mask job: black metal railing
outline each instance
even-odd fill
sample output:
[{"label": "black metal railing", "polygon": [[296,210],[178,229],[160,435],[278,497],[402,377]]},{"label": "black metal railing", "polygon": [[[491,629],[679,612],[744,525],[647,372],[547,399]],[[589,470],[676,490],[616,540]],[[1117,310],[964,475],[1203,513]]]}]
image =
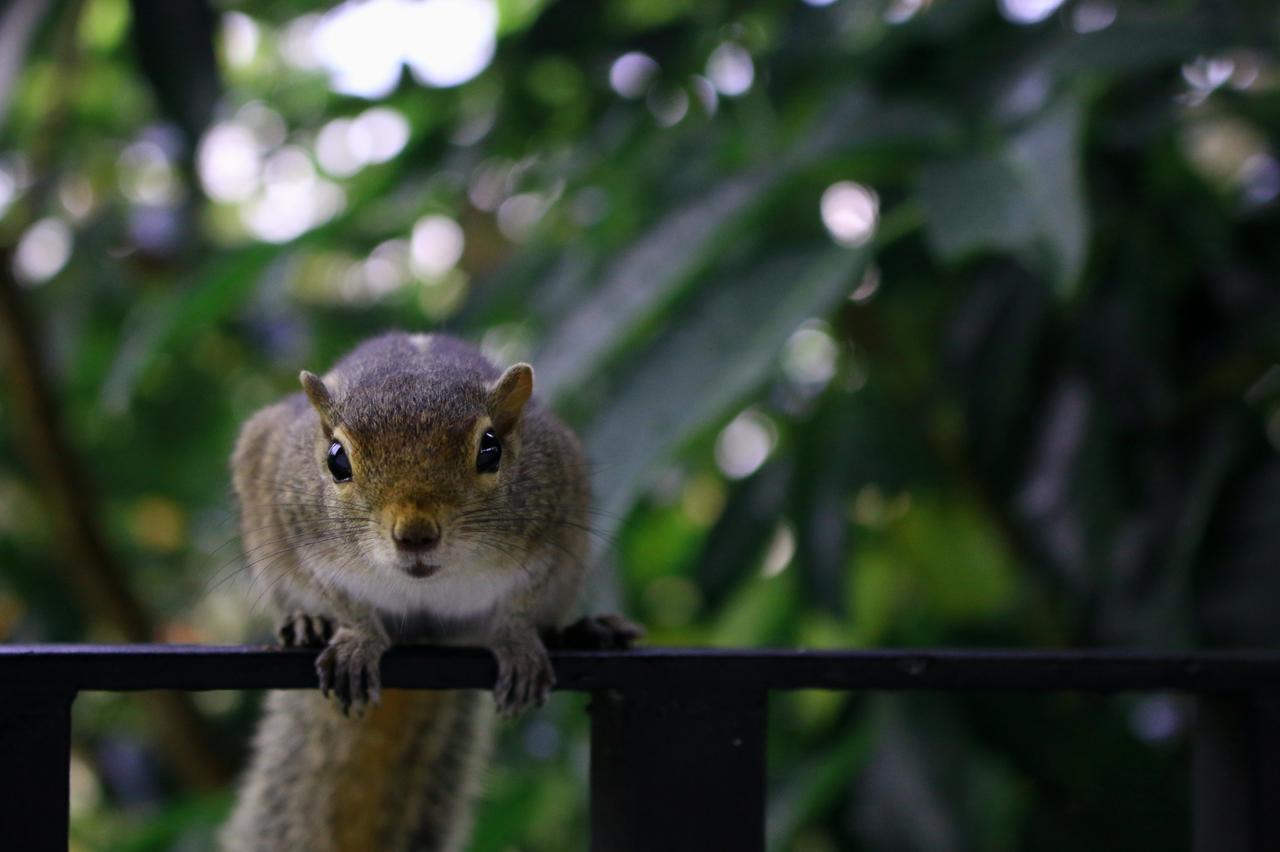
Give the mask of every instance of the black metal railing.
[{"label": "black metal railing", "polygon": [[[843,651],[644,649],[618,652],[553,652],[559,689],[591,692],[590,818],[592,850],[761,850],[764,846],[765,727],[767,693],[784,690],[1069,691],[1098,693],[1172,691],[1195,694],[1197,706],[1191,776],[1193,848],[1202,852],[1280,850],[1280,653],[1187,654],[925,650]],[[71,704],[78,691],[314,688],[313,652],[258,647],[37,645],[0,648],[0,850],[66,849]],[[490,654],[476,650],[407,647],[393,649],[382,661],[385,688],[490,688],[497,672]]]}]

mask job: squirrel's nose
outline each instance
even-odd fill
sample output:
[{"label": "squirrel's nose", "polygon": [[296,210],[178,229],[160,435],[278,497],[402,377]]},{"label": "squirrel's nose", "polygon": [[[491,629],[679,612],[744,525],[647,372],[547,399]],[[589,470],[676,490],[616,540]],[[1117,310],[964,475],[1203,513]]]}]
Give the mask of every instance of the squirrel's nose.
[{"label": "squirrel's nose", "polygon": [[397,518],[392,529],[392,537],[398,549],[406,550],[428,550],[432,548],[438,543],[440,536],[440,530],[438,525],[433,519],[422,517]]}]

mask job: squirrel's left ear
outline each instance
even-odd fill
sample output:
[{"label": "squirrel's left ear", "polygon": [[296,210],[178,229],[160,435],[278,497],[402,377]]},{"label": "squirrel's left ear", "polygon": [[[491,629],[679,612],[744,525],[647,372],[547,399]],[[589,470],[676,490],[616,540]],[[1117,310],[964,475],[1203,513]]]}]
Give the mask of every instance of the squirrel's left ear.
[{"label": "squirrel's left ear", "polygon": [[495,427],[499,433],[504,433],[514,426],[518,421],[524,406],[531,396],[533,388],[533,369],[528,363],[518,363],[508,368],[490,388],[488,398],[488,408]]},{"label": "squirrel's left ear", "polygon": [[311,403],[320,415],[325,424],[330,427],[334,426],[334,403],[328,388],[324,383],[322,379],[309,371],[304,370],[299,373],[299,379],[305,393]]}]

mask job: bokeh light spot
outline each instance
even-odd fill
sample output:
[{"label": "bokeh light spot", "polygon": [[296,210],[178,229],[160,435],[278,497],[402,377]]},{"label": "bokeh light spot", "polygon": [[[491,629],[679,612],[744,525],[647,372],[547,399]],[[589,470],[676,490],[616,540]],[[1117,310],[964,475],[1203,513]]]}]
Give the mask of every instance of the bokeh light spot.
[{"label": "bokeh light spot", "polygon": [[250,65],[256,57],[260,41],[260,30],[258,24],[250,17],[242,12],[230,11],[223,15],[221,23],[221,39],[223,55],[230,66],[238,68]]},{"label": "bokeh light spot", "polygon": [[1107,28],[1116,20],[1117,11],[1114,3],[1109,0],[1085,0],[1075,7],[1072,14],[1072,27],[1077,33],[1084,34],[1100,31]]},{"label": "bokeh light spot", "polygon": [[356,174],[363,166],[364,162],[352,145],[350,140],[352,122],[345,118],[339,118],[326,123],[317,134],[315,145],[316,160],[324,171],[333,176],[343,178]]},{"label": "bokeh light spot", "polygon": [[900,25],[912,20],[927,4],[927,0],[892,0],[883,16],[886,22],[893,25]]},{"label": "bokeh light spot", "polygon": [[363,278],[371,300],[378,300],[400,289],[407,282],[407,273],[410,267],[411,248],[408,241],[401,239],[392,239],[379,244],[362,265]]},{"label": "bokeh light spot", "polygon": [[750,55],[743,47],[733,42],[725,42],[715,48],[707,60],[707,77],[721,94],[730,97],[740,96],[749,90],[754,80],[754,65]]},{"label": "bokeh light spot", "polygon": [[241,210],[241,222],[257,238],[270,242],[287,242],[331,218],[345,206],[345,196],[340,187],[317,176],[306,152],[295,146],[288,146],[275,153],[263,168],[263,191]]},{"label": "bokeh light spot", "polygon": [[687,518],[700,527],[709,527],[719,519],[727,499],[726,489],[721,478],[709,473],[701,473],[691,477],[685,486],[681,496],[681,508]]},{"label": "bokeh light spot", "polygon": [[864,304],[870,301],[880,289],[882,278],[880,268],[876,265],[872,265],[867,269],[862,278],[849,296],[849,300],[857,304]]},{"label": "bokeh light spot", "polygon": [[690,79],[690,88],[706,115],[714,116],[718,110],[719,101],[716,89],[709,79],[701,75],[692,75]]},{"label": "bokeh light spot", "polygon": [[401,152],[410,138],[410,125],[401,112],[387,107],[373,107],[353,119],[339,118],[325,124],[317,135],[315,143],[316,159],[325,172],[333,176],[343,178],[352,176],[368,165],[388,162]]},{"label": "bokeh light spot", "polygon": [[296,18],[286,24],[279,40],[278,49],[281,57],[286,64],[298,70],[307,71],[319,70],[323,67],[317,50],[317,31],[322,19],[321,15],[313,13]]},{"label": "bokeh light spot", "polygon": [[409,13],[405,59],[416,79],[429,86],[450,87],[464,83],[482,72],[492,60],[496,47],[498,12],[492,0],[428,0],[411,5]]},{"label": "bokeh light spot", "polygon": [[82,818],[97,807],[102,797],[101,785],[91,764],[74,751],[70,755],[67,793],[69,810],[73,819]]},{"label": "bokeh light spot", "polygon": [[499,206],[497,212],[497,222],[500,232],[513,242],[522,243],[528,240],[549,207],[549,201],[539,193],[527,192],[514,195],[504,200]]},{"label": "bokeh light spot", "polygon": [[788,522],[782,521],[778,525],[766,549],[761,566],[761,575],[766,578],[774,577],[782,573],[791,563],[795,555],[796,545],[795,533]]},{"label": "bokeh light spot", "polygon": [[659,65],[649,56],[643,52],[634,51],[623,54],[614,61],[609,71],[609,82],[614,91],[623,97],[631,99],[643,97],[659,70]]},{"label": "bokeh light spot", "polygon": [[462,256],[465,245],[464,231],[453,219],[442,215],[431,215],[419,219],[414,225],[410,242],[410,253],[412,269],[420,277],[426,279],[438,278],[454,268]]},{"label": "bokeh light spot", "polygon": [[511,161],[500,158],[495,158],[479,164],[472,174],[468,187],[468,199],[477,209],[489,212],[495,211],[510,193],[515,175],[515,168]]},{"label": "bokeh light spot", "polygon": [[1256,206],[1268,203],[1280,195],[1280,164],[1275,157],[1265,153],[1258,153],[1249,156],[1241,166],[1240,178],[1245,199],[1248,204]]},{"label": "bokeh light spot", "polygon": [[122,194],[132,203],[145,205],[160,205],[171,204],[179,199],[181,192],[176,173],[163,148],[155,142],[144,140],[132,144],[125,148],[117,162],[118,177]]},{"label": "bokeh light spot", "polygon": [[839,244],[852,247],[864,245],[874,234],[879,220],[879,199],[875,192],[860,184],[850,181],[842,181],[832,185],[823,193],[820,203],[820,210],[822,221],[834,240]]},{"label": "bokeh light spot", "polygon": [[651,89],[646,99],[646,104],[649,110],[659,125],[665,127],[670,127],[680,122],[688,112],[689,104],[689,97],[683,89],[676,87],[656,87]]},{"label": "bokeh light spot", "polygon": [[[312,30],[312,51],[320,66],[329,72],[331,87],[338,92],[376,100],[390,94],[399,81],[403,64],[408,66],[416,81],[432,87],[453,87],[472,79],[489,65],[496,49],[498,13],[492,0],[371,0],[343,3],[324,16]],[[292,47],[290,53],[307,62],[305,52]]]},{"label": "bokeh light spot", "polygon": [[782,364],[784,372],[794,384],[809,387],[824,387],[835,374],[838,351],[838,346],[827,323],[820,320],[810,320],[801,326],[788,340],[783,351]]},{"label": "bokeh light spot", "polygon": [[8,208],[16,198],[18,193],[17,181],[15,175],[4,164],[0,162],[0,216],[4,215]]},{"label": "bokeh light spot", "polygon": [[494,325],[484,332],[481,341],[481,349],[485,356],[496,363],[507,364],[530,359],[535,347],[535,336],[527,323],[519,322],[509,322]]},{"label": "bokeh light spot", "polygon": [[[58,191],[58,198],[61,205],[73,221],[81,221],[88,217],[94,210],[97,200],[92,182],[82,174],[73,173],[66,176],[59,182]],[[0,214],[2,214],[4,205],[0,202]]]},{"label": "bokeh light spot", "polygon": [[1189,84],[1198,89],[1211,90],[1217,88],[1229,80],[1234,69],[1234,63],[1229,59],[1199,57],[1192,62],[1184,65],[1182,69],[1182,75]]},{"label": "bokeh light spot", "polygon": [[1006,19],[1016,24],[1027,25],[1038,23],[1044,20],[1054,13],[1062,4],[1065,0],[999,0],[999,7],[1002,14]]},{"label": "bokeh light spot", "polygon": [[13,266],[16,277],[24,284],[31,285],[43,283],[58,273],[65,265],[70,257],[73,241],[71,229],[64,221],[55,217],[47,217],[36,222],[27,229],[19,241],[13,257]]},{"label": "bokeh light spot", "polygon": [[390,94],[400,80],[403,58],[398,41],[405,33],[404,1],[398,0],[370,0],[362,3],[346,2],[327,13],[313,30],[313,51],[320,65],[328,72],[331,88],[340,93],[376,100]]},{"label": "bokeh light spot", "polygon": [[720,470],[730,479],[742,479],[754,473],[767,459],[777,440],[776,429],[770,419],[756,411],[749,409],[736,416],[719,434],[715,443],[715,457]]},{"label": "bokeh light spot", "polygon": [[385,107],[375,107],[364,112],[352,123],[350,132],[355,141],[353,145],[368,163],[375,164],[387,162],[395,157],[407,144],[410,134],[410,127],[406,118],[398,111]]},{"label": "bokeh light spot", "polygon": [[1143,742],[1153,744],[1166,742],[1177,736],[1184,726],[1184,715],[1174,698],[1168,695],[1157,694],[1143,697],[1133,708],[1130,718],[1130,726],[1135,736]]},{"label": "bokeh light spot", "polygon": [[247,128],[237,124],[223,123],[211,128],[202,139],[197,154],[197,170],[206,194],[216,201],[228,203],[242,202],[251,197],[260,185],[261,152],[253,133]]}]

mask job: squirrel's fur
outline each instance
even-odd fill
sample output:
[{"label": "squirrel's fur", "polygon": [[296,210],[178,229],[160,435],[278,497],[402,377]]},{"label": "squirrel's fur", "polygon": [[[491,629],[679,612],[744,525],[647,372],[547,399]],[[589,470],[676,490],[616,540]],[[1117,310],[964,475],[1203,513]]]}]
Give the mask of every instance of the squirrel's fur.
[{"label": "squirrel's fur", "polygon": [[[364,342],[322,378],[302,373],[304,391],[256,413],[243,428],[232,459],[246,561],[279,613],[284,643],[324,645],[316,664],[325,697],[311,690],[269,693],[249,769],[221,842],[228,852],[448,849],[462,844],[491,732],[492,701],[479,692],[396,691],[381,694],[377,661],[393,639],[479,643],[491,649],[498,661],[497,706],[508,715],[545,700],[554,678],[538,631],[559,628],[581,589],[585,563],[588,491],[580,448],[568,428],[530,399],[533,370],[523,363],[501,372],[470,345],[450,336],[394,333]],[[478,445],[487,429],[501,442],[497,472],[478,470]],[[339,482],[327,466],[336,445],[350,458],[351,480]]]}]

